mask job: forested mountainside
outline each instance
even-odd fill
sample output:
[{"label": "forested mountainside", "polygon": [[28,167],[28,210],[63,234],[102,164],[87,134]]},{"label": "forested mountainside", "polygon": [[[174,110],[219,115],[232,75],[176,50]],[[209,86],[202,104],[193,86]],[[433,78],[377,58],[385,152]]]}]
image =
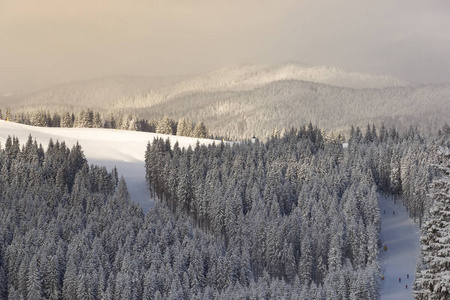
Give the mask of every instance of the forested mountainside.
[{"label": "forested mountainside", "polygon": [[429,299],[450,299],[450,129],[447,133],[445,142],[440,146],[438,160],[433,166],[439,172],[432,183],[428,201],[432,204],[427,214],[427,220],[422,229],[421,238],[422,250],[421,261],[419,261],[417,268],[415,284],[415,295],[416,299],[424,300]]},{"label": "forested mountainside", "polygon": [[50,141],[46,151],[30,139],[21,147],[17,138],[8,138],[0,155],[0,297],[8,299],[231,299],[379,299],[378,233],[380,224],[377,191],[388,194],[402,194],[411,216],[419,220],[432,204],[426,196],[428,183],[434,178],[435,172],[427,167],[434,158],[435,143],[413,130],[401,135],[395,130],[368,128],[364,134],[359,128],[354,129],[347,149],[337,140],[326,140],[319,129],[309,125],[281,136],[276,135],[266,142],[223,144],[183,149],[159,138],[149,143],[146,155],[147,177],[152,191],[162,200],[145,215],[139,207],[130,201],[125,182],[118,179],[115,169],[110,173],[103,167],[88,166],[80,146],[69,149],[62,143]]},{"label": "forested mountainside", "polygon": [[[208,146],[199,145],[194,149],[179,149],[176,144],[172,149],[167,141],[156,140],[147,148],[147,175],[152,191],[178,215],[183,214],[190,217],[203,231],[215,236],[225,243],[225,253],[250,259],[251,277],[255,280],[268,276],[281,279],[293,288],[300,283],[303,299],[378,299],[378,284],[380,277],[378,262],[378,235],[380,223],[377,190],[387,194],[396,195],[402,194],[411,216],[419,220],[430,205],[424,198],[430,176],[427,161],[431,159],[427,142],[413,131],[401,137],[394,131],[381,130],[379,134],[370,128],[364,136],[359,129],[354,131],[348,148],[343,148],[339,142],[325,141],[319,130],[310,126],[297,131],[293,130],[282,137],[275,137],[266,143],[250,142],[227,146],[223,144]],[[236,280],[243,286],[242,278]]]},{"label": "forested mountainside", "polygon": [[324,130],[338,132],[346,132],[351,125],[363,126],[368,123],[379,125],[395,126],[400,130],[406,130],[411,126],[420,126],[424,131],[435,132],[450,118],[450,85],[411,85],[395,78],[348,72],[340,69],[324,67],[313,67],[297,64],[283,64],[272,66],[243,65],[225,68],[205,75],[161,78],[155,77],[118,77],[67,84],[31,94],[10,96],[0,99],[0,105],[4,108],[10,106],[11,110],[18,113],[25,112],[39,108],[55,112],[73,111],[76,113],[84,109],[93,109],[105,115],[109,113],[135,115],[139,118],[148,119],[160,119],[165,115],[177,121],[182,116],[195,122],[204,122],[213,135],[237,139],[248,138],[255,136],[262,138],[270,136],[275,128],[284,129],[297,128],[310,121]]},{"label": "forested mountainside", "polygon": [[327,131],[342,132],[348,133],[348,128],[352,125],[364,126],[369,122],[379,126],[383,123],[389,127],[394,126],[403,132],[411,126],[419,126],[425,131],[431,132],[441,128],[450,117],[450,85],[385,88],[381,89],[353,89],[329,86],[313,83],[291,80],[271,83],[255,90],[236,92],[225,91],[221,92],[207,93],[198,92],[180,96],[147,108],[140,109],[138,114],[156,116],[166,113],[170,116],[183,115],[189,119],[200,118],[212,133],[228,137],[232,139],[249,138],[255,136],[262,138],[270,136],[275,128],[282,129],[289,129],[293,126],[297,128],[310,121]]},{"label": "forested mountainside", "polygon": [[[33,112],[39,108],[48,109],[59,112],[66,111],[78,111],[89,108],[102,112],[108,112],[114,109],[119,109],[133,105],[133,100],[142,98],[154,89],[158,89],[170,86],[185,78],[181,76],[166,77],[148,76],[118,76],[116,77],[108,77],[62,84],[49,88],[31,93],[6,95],[0,96],[0,102],[3,107],[10,105],[11,109],[23,112]],[[11,104],[11,99],[15,101]]]}]

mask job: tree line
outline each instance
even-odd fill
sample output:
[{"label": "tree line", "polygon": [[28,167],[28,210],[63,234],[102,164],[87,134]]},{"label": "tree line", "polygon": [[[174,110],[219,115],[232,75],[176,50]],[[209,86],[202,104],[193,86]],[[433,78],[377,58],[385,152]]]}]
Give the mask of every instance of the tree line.
[{"label": "tree line", "polygon": [[[14,121],[23,124],[42,127],[57,127],[70,128],[74,127],[83,128],[106,128],[150,132],[173,135],[201,138],[210,138],[209,131],[203,122],[194,123],[182,117],[177,121],[166,116],[159,119],[152,120],[140,119],[135,115],[126,114],[117,116],[110,112],[108,117],[90,109],[82,110],[78,114],[67,112],[60,114],[57,111],[52,114],[48,111],[42,110],[38,110],[32,113],[22,113],[12,116],[9,108],[6,108],[5,120]],[[0,119],[4,118],[0,108]]]}]

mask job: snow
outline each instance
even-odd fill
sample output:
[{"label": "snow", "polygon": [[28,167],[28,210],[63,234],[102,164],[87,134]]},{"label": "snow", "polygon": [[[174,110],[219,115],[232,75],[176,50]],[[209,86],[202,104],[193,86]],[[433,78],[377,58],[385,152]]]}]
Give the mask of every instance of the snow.
[{"label": "snow", "polygon": [[[420,234],[419,225],[412,220],[403,206],[400,198],[394,203],[393,199],[380,196],[380,210],[382,218],[381,235],[383,245],[380,249],[380,264],[384,278],[381,283],[381,300],[396,300],[401,299],[403,300],[414,299],[411,290],[414,280],[414,275],[420,252]],[[387,245],[387,252],[384,251],[384,245]],[[406,278],[409,273],[409,279]],[[398,281],[401,277],[401,282]]]},{"label": "snow", "polygon": [[246,91],[258,88],[271,83],[283,80],[295,80],[325,84],[333,86],[352,88],[356,89],[393,87],[410,85],[408,82],[392,77],[353,72],[338,68],[323,66],[311,66],[299,63],[282,63],[284,64],[266,65],[243,64],[230,66],[205,74],[186,80],[178,84],[171,86],[167,89],[171,97],[175,97],[182,94],[194,91],[201,91],[208,92],[228,90],[231,91]]},{"label": "snow", "polygon": [[18,137],[21,145],[25,144],[30,134],[37,142],[41,144],[46,148],[50,139],[62,141],[70,148],[78,142],[80,144],[89,164],[93,164],[101,166],[105,166],[108,170],[112,170],[116,165],[119,175],[125,178],[132,200],[139,203],[145,212],[154,205],[154,200],[150,198],[149,192],[145,178],[145,163],[144,159],[146,147],[148,142],[152,142],[155,137],[170,138],[172,146],[177,140],[181,148],[182,147],[194,146],[199,141],[204,144],[210,144],[217,141],[206,139],[201,139],[175,136],[143,132],[109,129],[85,128],[58,128],[36,127],[0,120],[0,142],[3,148],[8,135]]}]

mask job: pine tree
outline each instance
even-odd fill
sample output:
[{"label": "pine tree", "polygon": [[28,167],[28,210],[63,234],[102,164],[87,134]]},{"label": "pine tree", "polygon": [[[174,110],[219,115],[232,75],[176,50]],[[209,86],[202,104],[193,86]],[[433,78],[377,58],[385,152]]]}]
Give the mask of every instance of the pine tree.
[{"label": "pine tree", "polygon": [[94,112],[90,109],[88,109],[85,115],[85,121],[84,121],[86,125],[85,127],[90,128],[92,128],[94,123]]},{"label": "pine tree", "polygon": [[301,254],[299,264],[299,277],[302,284],[308,284],[311,282],[313,270],[313,260],[311,246],[310,238],[308,233],[306,233],[304,238],[302,239],[301,244]]},{"label": "pine tree", "polygon": [[34,300],[39,300],[44,299],[44,294],[43,289],[44,291],[43,282],[43,275],[41,271],[39,263],[37,259],[37,255],[34,255],[32,259],[29,267],[28,278],[27,285],[28,283],[27,295],[27,299]]},{"label": "pine tree", "polygon": [[392,157],[391,161],[390,182],[391,183],[390,187],[391,191],[394,196],[398,196],[401,193],[402,189],[401,174],[401,170],[400,157],[396,154],[395,153]]},{"label": "pine tree", "polygon": [[36,111],[32,116],[31,123],[31,125],[36,126],[42,127],[46,127],[48,122],[46,112],[42,110],[38,110],[40,111]]},{"label": "pine tree", "polygon": [[52,117],[51,119],[51,123],[52,127],[61,127],[61,119],[60,115],[56,112],[55,112]]},{"label": "pine tree", "polygon": [[130,118],[129,123],[128,130],[136,131],[140,131],[141,130],[140,125],[136,116],[134,115],[131,117]]},{"label": "pine tree", "polygon": [[189,136],[188,132],[187,123],[185,119],[186,118],[180,118],[178,122],[177,130],[176,135],[181,136]]},{"label": "pine tree", "polygon": [[156,133],[167,134],[173,134],[172,123],[172,121],[166,116],[164,116],[158,123],[156,130]]},{"label": "pine tree", "polygon": [[7,293],[7,280],[5,272],[5,269],[0,264],[0,298],[5,299],[6,299]]},{"label": "pine tree", "polygon": [[340,270],[342,266],[342,238],[340,234],[335,234],[331,236],[331,240],[330,245],[328,256],[328,268],[329,272],[335,272]]},{"label": "pine tree", "polygon": [[91,127],[96,128],[100,128],[102,127],[102,123],[100,115],[97,111],[94,115],[93,120],[93,126]]},{"label": "pine tree", "polygon": [[442,162],[437,167],[442,175],[434,180],[428,197],[432,203],[427,220],[422,228],[421,239],[422,249],[421,253],[423,262],[423,267],[417,271],[414,286],[414,292],[416,299],[450,299],[450,153],[449,149],[442,148],[440,156]]},{"label": "pine tree", "polygon": [[192,137],[193,137],[194,126],[191,121],[187,121],[186,123],[185,136]]},{"label": "pine tree", "polygon": [[285,275],[286,280],[291,283],[294,281],[295,277],[297,274],[297,268],[294,254],[292,244],[288,245],[285,241],[283,248],[283,259]]},{"label": "pine tree", "polygon": [[378,263],[378,232],[373,224],[369,224],[367,227],[367,236],[366,234],[367,240],[367,264],[370,265],[377,265]]},{"label": "pine tree", "polygon": [[54,126],[52,122],[52,118],[49,111],[47,111],[45,118],[46,122],[46,125],[44,126],[48,127],[52,127]]},{"label": "pine tree", "polygon": [[87,114],[83,109],[78,115],[74,123],[74,127],[78,127],[85,128],[87,127],[87,119],[86,114]]},{"label": "pine tree", "polygon": [[61,123],[61,127],[68,128],[74,127],[73,126],[72,118],[68,112],[64,112],[62,118]]},{"label": "pine tree", "polygon": [[113,114],[111,112],[110,117],[109,124],[109,128],[116,129],[117,127],[117,123],[115,118]]},{"label": "pine tree", "polygon": [[204,126],[203,122],[200,122],[196,124],[193,135],[198,138],[208,138],[208,134],[209,135],[205,125]]}]

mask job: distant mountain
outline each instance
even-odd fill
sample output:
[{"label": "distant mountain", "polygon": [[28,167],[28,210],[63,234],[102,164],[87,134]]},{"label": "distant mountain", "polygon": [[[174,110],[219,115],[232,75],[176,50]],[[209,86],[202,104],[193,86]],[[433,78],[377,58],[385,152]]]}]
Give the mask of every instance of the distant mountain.
[{"label": "distant mountain", "polygon": [[89,108],[105,113],[111,112],[135,114],[142,118],[159,118],[165,115],[175,119],[182,117],[195,121],[203,121],[213,134],[236,138],[270,135],[273,130],[301,126],[310,121],[323,129],[338,132],[346,132],[351,124],[365,126],[369,123],[393,125],[400,129],[406,129],[410,126],[418,126],[427,131],[434,131],[450,119],[450,84],[430,85],[412,85],[404,81],[392,77],[358,73],[330,67],[316,67],[295,63],[276,65],[236,65],[205,74],[195,76],[171,77],[113,77],[65,84],[23,96],[16,96],[15,101],[4,101],[0,97],[0,107],[10,106],[13,112],[34,110],[38,107],[54,111],[76,111]]},{"label": "distant mountain", "polygon": [[[62,84],[46,89],[23,95],[13,95],[9,97],[0,97],[0,105],[4,106],[8,103],[13,110],[26,111],[31,111],[39,108],[62,111],[60,110],[77,111],[86,108],[91,108],[102,111],[108,111],[122,108],[132,106],[134,101],[152,95],[152,91],[162,89],[167,86],[171,86],[187,78],[182,76],[162,77],[128,76],[115,76],[82,81],[73,82]],[[15,103],[10,103],[10,97],[16,99]]]},{"label": "distant mountain", "polygon": [[143,116],[157,117],[165,113],[174,118],[181,115],[191,119],[202,120],[214,132],[233,137],[250,137],[254,135],[264,137],[271,134],[272,130],[276,128],[281,129],[301,126],[311,122],[326,130],[338,132],[346,132],[352,124],[365,127],[369,123],[393,125],[402,130],[407,129],[411,126],[418,126],[427,131],[433,131],[442,127],[444,123],[450,119],[450,85],[393,87],[377,89],[356,89],[337,87],[316,83],[293,80],[275,81],[254,90],[244,91],[195,92],[178,96],[153,106],[141,109],[139,114]]},{"label": "distant mountain", "polygon": [[239,65],[227,67],[183,82],[177,86],[178,90],[190,91],[195,90],[231,90],[235,91],[240,90],[251,90],[273,82],[284,80],[296,80],[327,84],[333,86],[353,88],[357,89],[366,88],[380,88],[396,86],[403,86],[410,85],[406,82],[392,77],[350,72],[336,68],[322,66],[316,67],[303,64],[293,63],[288,63],[277,65]]}]

